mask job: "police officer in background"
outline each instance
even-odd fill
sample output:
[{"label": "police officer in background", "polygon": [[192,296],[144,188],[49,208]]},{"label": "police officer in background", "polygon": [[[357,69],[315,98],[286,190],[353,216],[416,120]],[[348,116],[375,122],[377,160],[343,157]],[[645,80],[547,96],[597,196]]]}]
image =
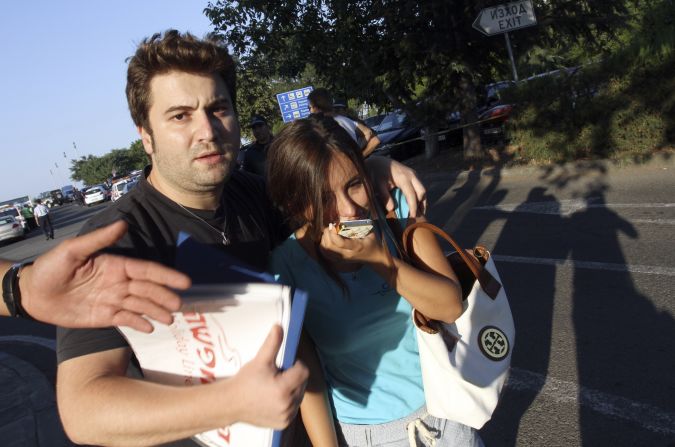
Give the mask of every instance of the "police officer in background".
[{"label": "police officer in background", "polygon": [[265,175],[267,151],[273,138],[273,135],[266,119],[260,115],[253,115],[250,121],[249,127],[251,128],[255,141],[252,143],[242,148],[243,156],[242,169],[261,176]]}]

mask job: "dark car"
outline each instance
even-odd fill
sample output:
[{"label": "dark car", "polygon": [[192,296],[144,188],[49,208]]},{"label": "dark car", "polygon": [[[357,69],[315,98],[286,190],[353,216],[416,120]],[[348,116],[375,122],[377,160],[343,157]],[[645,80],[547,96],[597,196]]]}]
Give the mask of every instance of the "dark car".
[{"label": "dark car", "polygon": [[481,137],[484,142],[492,142],[506,140],[506,125],[514,106],[511,104],[497,104],[481,112],[478,118],[481,122],[480,126],[481,132]]},{"label": "dark car", "polygon": [[506,124],[515,105],[505,102],[502,96],[503,91],[513,87],[517,84],[513,81],[500,81],[485,85],[484,95],[478,109],[478,119],[480,123],[481,137],[484,143],[488,143],[502,141],[506,139]]},{"label": "dark car", "polygon": [[380,125],[383,120],[387,115],[388,114],[380,114],[372,116],[363,119],[364,124],[374,130],[377,131],[377,127]]},{"label": "dark car", "polygon": [[403,160],[423,151],[424,147],[424,142],[421,138],[421,128],[413,124],[405,112],[399,111],[395,111],[386,115],[381,122],[375,129],[378,137],[380,141],[380,145],[374,151],[375,155],[387,156],[397,160]]},{"label": "dark car", "polygon": [[49,192],[52,199],[52,205],[55,206],[59,206],[63,205],[64,201],[64,197],[62,192],[60,189],[56,189]]},{"label": "dark car", "polygon": [[[374,154],[389,157],[396,160],[403,160],[423,152],[425,147],[422,127],[414,122],[404,111],[394,111],[386,115],[379,125],[374,128],[380,140],[380,144],[375,150]],[[447,147],[461,141],[461,129],[455,129],[459,123],[460,117],[458,113],[450,113],[446,116],[445,123],[439,131],[439,147]]]}]

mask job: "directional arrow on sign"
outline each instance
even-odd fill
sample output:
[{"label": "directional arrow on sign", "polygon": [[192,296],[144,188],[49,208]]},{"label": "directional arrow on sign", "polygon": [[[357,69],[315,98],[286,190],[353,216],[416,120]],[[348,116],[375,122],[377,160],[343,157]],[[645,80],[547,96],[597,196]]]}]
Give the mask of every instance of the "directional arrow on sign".
[{"label": "directional arrow on sign", "polygon": [[535,25],[537,22],[532,4],[530,0],[523,0],[521,1],[505,4],[483,9],[472,24],[473,28],[488,36],[503,33],[530,26]]}]

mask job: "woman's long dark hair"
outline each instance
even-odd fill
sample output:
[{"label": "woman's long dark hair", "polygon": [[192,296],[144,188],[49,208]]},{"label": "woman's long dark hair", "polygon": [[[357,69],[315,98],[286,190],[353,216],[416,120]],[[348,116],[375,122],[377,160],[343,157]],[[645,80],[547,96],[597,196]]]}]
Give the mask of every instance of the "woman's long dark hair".
[{"label": "woman's long dark hair", "polygon": [[324,229],[329,222],[323,210],[335,208],[334,196],[328,185],[330,163],[337,153],[343,154],[352,162],[363,181],[372,214],[382,214],[375,208],[377,204],[371,183],[366,171],[363,157],[357,144],[341,126],[332,118],[321,114],[315,114],[306,119],[299,119],[286,126],[274,139],[267,153],[267,187],[271,199],[289,221],[292,231],[308,223],[307,234],[317,247],[316,251],[319,262],[327,273],[345,290],[345,284],[322,256],[318,246]]}]

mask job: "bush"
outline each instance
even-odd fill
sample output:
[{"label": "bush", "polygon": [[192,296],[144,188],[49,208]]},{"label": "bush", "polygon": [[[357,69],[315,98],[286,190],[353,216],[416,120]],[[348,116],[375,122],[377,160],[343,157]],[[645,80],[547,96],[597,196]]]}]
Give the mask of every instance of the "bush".
[{"label": "bush", "polygon": [[562,162],[578,158],[647,159],[654,150],[675,147],[675,50],[675,34],[672,30],[672,13],[662,9],[668,4],[667,0],[646,13],[641,26],[637,26],[627,43],[604,60],[576,70],[563,70],[553,75],[530,80],[505,93],[505,99],[517,104],[507,128],[512,144],[520,147],[520,155],[525,161]]}]

